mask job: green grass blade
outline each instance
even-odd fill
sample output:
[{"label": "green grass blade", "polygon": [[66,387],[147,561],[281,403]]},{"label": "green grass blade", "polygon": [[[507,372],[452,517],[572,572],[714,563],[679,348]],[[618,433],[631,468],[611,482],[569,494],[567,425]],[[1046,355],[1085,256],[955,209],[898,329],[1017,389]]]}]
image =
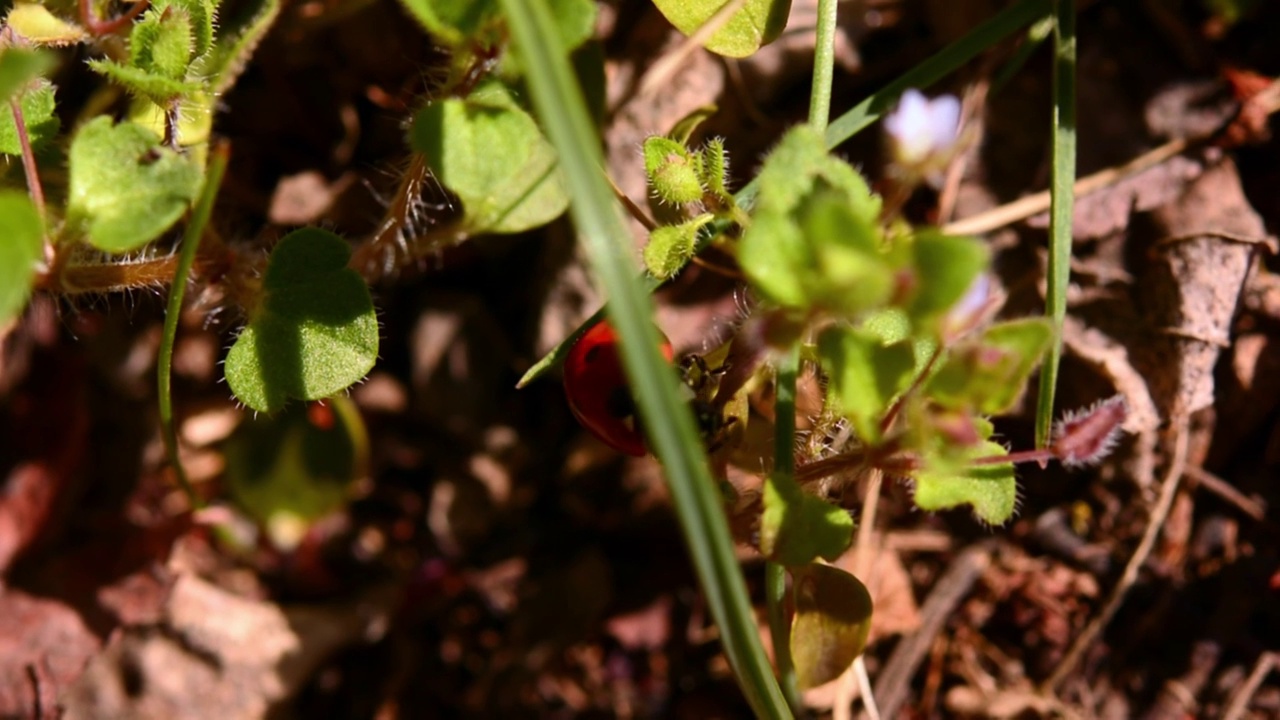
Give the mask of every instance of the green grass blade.
[{"label": "green grass blade", "polygon": [[712,614],[720,630],[725,650],[752,710],[762,718],[791,717],[760,641],[753,612],[716,487],[712,479],[690,411],[680,398],[677,378],[659,352],[659,337],[652,321],[652,305],[637,273],[629,234],[612,193],[601,172],[603,158],[581,94],[560,46],[546,0],[501,0],[523,67],[537,69],[526,77],[534,109],[558,154],[572,199],[571,213],[596,273],[609,294],[609,316],[621,338],[622,357],[651,447],[663,462],[675,509]]},{"label": "green grass blade", "polygon": [[[776,373],[774,482],[780,485],[794,485],[796,422],[795,424],[797,379],[800,365],[800,348],[798,343],[779,359]],[[768,562],[766,566],[765,590],[767,603],[766,607],[777,670],[785,697],[793,710],[799,713],[803,707],[799,690],[795,668],[790,650],[790,630],[782,607],[785,599],[785,569],[780,563]]]},{"label": "green grass blade", "polygon": [[1047,444],[1053,422],[1055,391],[1062,347],[1061,332],[1066,309],[1066,295],[1069,279],[1069,263],[1072,249],[1073,189],[1076,167],[1076,65],[1075,4],[1073,0],[1053,0],[1056,19],[1054,35],[1053,100],[1052,127],[1053,140],[1050,221],[1050,240],[1046,300],[1046,315],[1053,323],[1055,337],[1041,371],[1036,416],[1036,445],[1041,448]]},{"label": "green grass blade", "polygon": [[172,412],[171,384],[173,351],[188,278],[195,259],[200,241],[211,217],[212,210],[229,158],[228,148],[224,145],[212,150],[204,185],[184,234],[166,311],[157,363],[157,391],[162,434],[167,454],[180,486],[194,509],[204,505],[192,486],[179,457],[177,435]]}]

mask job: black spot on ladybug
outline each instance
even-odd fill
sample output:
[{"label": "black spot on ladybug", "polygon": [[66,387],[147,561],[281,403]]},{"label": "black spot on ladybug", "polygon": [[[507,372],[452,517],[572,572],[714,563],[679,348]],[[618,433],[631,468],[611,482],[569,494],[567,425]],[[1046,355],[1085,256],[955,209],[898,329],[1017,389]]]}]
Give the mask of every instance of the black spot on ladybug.
[{"label": "black spot on ladybug", "polygon": [[583,357],[584,362],[589,364],[594,363],[597,358],[602,347],[601,345],[595,345],[588,349],[585,353]]},{"label": "black spot on ladybug", "polygon": [[619,386],[611,390],[606,400],[606,409],[611,416],[617,418],[627,418],[635,415],[636,411],[634,401],[627,387],[623,386]]}]

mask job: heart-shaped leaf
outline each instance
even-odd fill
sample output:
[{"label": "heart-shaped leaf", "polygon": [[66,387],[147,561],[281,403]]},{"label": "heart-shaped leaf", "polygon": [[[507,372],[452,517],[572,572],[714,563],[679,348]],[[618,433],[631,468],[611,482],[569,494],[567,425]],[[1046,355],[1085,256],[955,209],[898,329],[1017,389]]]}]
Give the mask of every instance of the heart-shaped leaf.
[{"label": "heart-shaped leaf", "polygon": [[[745,4],[718,30],[703,45],[712,52],[729,57],[745,57],[755,52],[759,47],[776,39],[785,27],[791,5],[791,0],[746,0]],[[686,35],[692,35],[726,4],[726,0],[655,0],[655,4],[671,23]]]},{"label": "heart-shaped leaf", "polygon": [[231,496],[250,514],[262,523],[276,546],[288,550],[297,545],[310,523],[342,507],[349,500],[351,485],[366,471],[368,439],[363,422],[357,409],[347,397],[335,397],[322,404],[296,405],[275,416],[259,416],[246,420],[225,445],[226,480]]},{"label": "heart-shaped leaf", "polygon": [[68,203],[68,224],[86,233],[92,245],[109,252],[127,252],[152,241],[180,218],[200,190],[202,173],[193,161],[159,144],[159,138],[146,128],[127,122],[114,125],[109,117],[101,116],[85,124],[73,140],[69,154],[70,184]]},{"label": "heart-shaped leaf", "polygon": [[0,330],[23,310],[27,301],[36,267],[41,258],[42,240],[42,223],[34,204],[25,194],[16,191],[0,190]]},{"label": "heart-shaped leaf", "polygon": [[460,198],[464,208],[466,229],[471,233],[516,233],[548,223],[568,208],[568,198],[553,149],[529,114],[515,104],[505,86],[491,82],[478,89],[466,99],[449,99],[433,103],[418,113],[411,131],[411,141],[414,149],[424,154],[429,165],[443,184]]},{"label": "heart-shaped leaf", "polygon": [[838,568],[826,565],[815,564],[793,570],[794,597],[796,610],[791,629],[790,645],[800,689],[816,687],[839,677],[865,648],[870,628],[873,604],[866,587],[854,576]]},{"label": "heart-shaped leaf", "polygon": [[378,351],[378,325],[368,288],[358,273],[346,267],[351,253],[345,240],[327,231],[306,227],[285,236],[273,250],[263,282],[263,298],[228,354],[224,368],[230,388],[241,401],[257,411],[272,413],[282,409],[289,399],[314,400],[330,397],[362,379],[375,364]]}]

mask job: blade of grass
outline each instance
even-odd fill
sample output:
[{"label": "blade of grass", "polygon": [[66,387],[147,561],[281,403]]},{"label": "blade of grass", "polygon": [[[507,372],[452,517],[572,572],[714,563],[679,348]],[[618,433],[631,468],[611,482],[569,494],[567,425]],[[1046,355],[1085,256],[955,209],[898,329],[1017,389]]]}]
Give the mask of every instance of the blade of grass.
[{"label": "blade of grass", "polygon": [[157,384],[159,411],[163,438],[167,454],[180,486],[194,509],[200,509],[204,504],[194,490],[179,457],[177,432],[173,420],[171,385],[173,351],[188,278],[196,256],[199,243],[207,226],[229,157],[228,145],[222,144],[212,149],[203,188],[185,231],[166,310],[157,364]]},{"label": "blade of grass", "polygon": [[[796,385],[800,362],[799,343],[779,358],[776,373],[775,428],[775,461],[772,481],[779,485],[795,485],[794,468],[794,454],[796,427],[795,414]],[[797,715],[801,714],[803,708],[789,642],[790,633],[783,608],[785,596],[785,569],[780,563],[766,562],[765,578],[766,608],[777,671],[786,700]]]},{"label": "blade of grass", "polygon": [[[969,33],[929,58],[833,121],[827,128],[825,137],[828,148],[833,149],[873,123],[888,109],[906,89],[927,87],[954,71],[984,50],[1024,27],[1042,18],[1049,12],[1050,0],[1022,0],[977,27]],[[517,383],[517,387],[524,387],[558,365],[567,354],[571,341],[599,320],[599,316],[592,316],[579,330],[558,345],[531,367]],[[754,180],[735,195],[739,204],[745,205],[754,197],[757,187]],[[645,276],[651,289],[660,283]]]},{"label": "blade of grass", "polygon": [[837,3],[833,0],[819,0],[816,28],[814,67],[808,122],[815,129],[820,132],[825,132],[829,122],[832,87],[834,73],[835,39],[837,27]]},{"label": "blade of grass", "polygon": [[1041,448],[1047,444],[1052,426],[1056,384],[1062,348],[1061,332],[1066,309],[1066,295],[1073,235],[1072,230],[1076,157],[1076,61],[1075,0],[1053,0],[1055,17],[1054,46],[1052,134],[1053,138],[1050,219],[1050,248],[1047,274],[1046,315],[1053,322],[1055,337],[1041,371],[1036,414],[1036,445]]},{"label": "blade of grass", "polygon": [[516,48],[524,67],[538,69],[526,76],[534,109],[557,152],[572,201],[570,211],[593,267],[609,295],[608,314],[621,338],[622,359],[651,446],[664,465],[673,503],[712,615],[719,628],[725,651],[745,696],[757,716],[769,718],[791,717],[761,644],[751,606],[722,507],[689,408],[681,401],[676,377],[659,352],[659,337],[652,321],[652,306],[637,273],[629,234],[612,193],[601,172],[603,162],[597,136],[565,56],[560,52],[557,32],[545,0],[501,0]]}]

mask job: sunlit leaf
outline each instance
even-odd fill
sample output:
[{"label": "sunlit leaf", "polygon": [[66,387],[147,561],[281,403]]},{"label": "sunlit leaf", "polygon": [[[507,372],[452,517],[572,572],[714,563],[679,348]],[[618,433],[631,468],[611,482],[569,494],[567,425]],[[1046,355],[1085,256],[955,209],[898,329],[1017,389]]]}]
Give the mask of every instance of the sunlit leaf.
[{"label": "sunlit leaf", "polygon": [[[710,51],[729,57],[747,57],[761,47],[777,38],[785,27],[791,5],[791,0],[747,0],[742,8],[733,15],[704,45]],[[695,32],[726,4],[726,0],[655,0],[655,4],[673,25],[686,35],[691,35]]]},{"label": "sunlit leaf", "polygon": [[564,213],[569,201],[553,150],[532,118],[512,100],[509,91],[498,83],[487,83],[465,99],[449,99],[432,103],[417,114],[411,132],[413,148],[422,153],[440,181],[461,199],[465,215],[464,223],[470,232],[515,233],[545,224]]},{"label": "sunlit leaf", "polygon": [[129,122],[114,125],[109,117],[101,116],[85,124],[73,140],[70,151],[70,188],[68,200],[68,221],[70,226],[85,233],[93,245],[109,252],[126,252],[152,241],[179,219],[199,192],[202,171],[189,159],[163,146],[150,130]]},{"label": "sunlit leaf", "polygon": [[89,34],[81,27],[58,17],[42,4],[31,2],[16,2],[4,20],[12,30],[34,45],[63,46],[85,41],[89,39]]},{"label": "sunlit leaf", "polygon": [[923,510],[936,511],[970,504],[975,516],[983,522],[994,525],[1002,524],[1010,518],[1017,507],[1017,485],[1013,463],[986,464],[974,466],[967,462],[979,458],[1007,455],[1005,447],[990,441],[984,441],[963,450],[961,457],[935,460],[926,457],[926,469],[913,474],[915,504]]},{"label": "sunlit leaf", "polygon": [[849,418],[860,438],[865,442],[874,443],[880,439],[880,421],[893,399],[907,387],[915,371],[916,359],[913,342],[905,340],[887,344],[870,332],[846,327],[833,327],[819,336],[818,351],[830,379],[829,393],[842,414]]},{"label": "sunlit leaf", "polygon": [[[29,139],[33,147],[38,147],[56,135],[60,124],[57,117],[54,113],[55,107],[54,86],[47,80],[41,78],[34,81],[21,96],[19,103],[23,113],[23,118]],[[0,113],[0,153],[12,155],[20,155],[22,150],[13,115],[6,102],[4,111]]]},{"label": "sunlit leaf", "polygon": [[927,394],[937,402],[949,407],[964,407],[984,415],[997,415],[1008,411],[1023,391],[1030,375],[1052,342],[1053,332],[1051,324],[1045,318],[1031,318],[995,324],[980,336],[952,350],[943,366],[927,382]]},{"label": "sunlit leaf", "polygon": [[29,296],[35,271],[41,258],[42,242],[42,223],[34,204],[24,193],[8,190],[0,190],[0,330],[23,310]]},{"label": "sunlit leaf", "polygon": [[764,488],[764,511],[761,518],[760,539],[761,552],[771,560],[790,567],[808,564],[819,557],[832,561],[847,549],[851,541],[854,522],[848,511],[800,489],[793,480],[781,482],[774,478],[768,478]]},{"label": "sunlit leaf", "polygon": [[378,325],[368,288],[358,273],[346,267],[351,253],[345,240],[321,229],[305,228],[286,235],[273,250],[263,282],[263,299],[226,357],[225,370],[228,383],[238,399],[255,410],[271,413],[282,409],[289,399],[314,400],[330,397],[362,379],[374,365],[378,350]]}]

